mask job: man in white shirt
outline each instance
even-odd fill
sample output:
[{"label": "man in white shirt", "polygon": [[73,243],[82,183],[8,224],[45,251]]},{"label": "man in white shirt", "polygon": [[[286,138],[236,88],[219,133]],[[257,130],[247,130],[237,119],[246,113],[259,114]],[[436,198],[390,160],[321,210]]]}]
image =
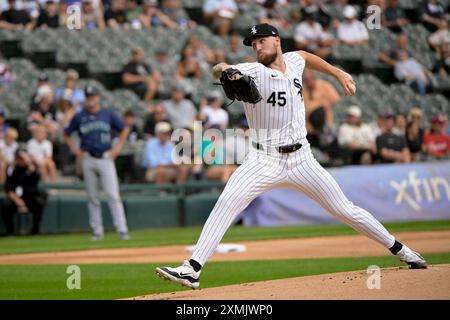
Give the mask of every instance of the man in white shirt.
[{"label": "man in white shirt", "polygon": [[342,124],[338,133],[338,139],[339,145],[350,152],[352,164],[370,164],[372,161],[372,154],[375,154],[375,138],[369,125],[362,123],[361,116],[361,109],[355,105],[348,108],[346,114],[346,123]]},{"label": "man in white shirt", "polygon": [[356,19],[357,13],[356,9],[350,5],[346,5],[343,12],[345,19],[345,21],[340,24],[337,31],[338,39],[344,44],[351,46],[356,46],[366,44],[368,44],[369,38],[368,32],[364,23]]},{"label": "man in white shirt", "polygon": [[304,8],[302,16],[305,20],[297,25],[294,32],[294,38],[297,49],[304,50],[315,54],[323,58],[327,58],[331,53],[331,46],[333,46],[335,42],[334,36],[324,31],[321,24],[317,22],[318,16],[318,8],[315,6],[309,6]]},{"label": "man in white shirt", "polygon": [[227,35],[231,29],[232,22],[238,13],[238,6],[234,0],[206,0],[203,5],[202,9],[205,20],[212,22],[213,27],[216,31],[218,35],[222,37]]},{"label": "man in white shirt", "polygon": [[223,101],[223,97],[220,91],[216,90],[210,92],[206,100],[202,102],[200,108],[200,112],[199,119],[205,123],[205,127],[218,126],[222,129],[227,128],[229,120],[229,116],[227,112],[222,108]]},{"label": "man in white shirt", "polygon": [[190,128],[192,125],[197,115],[197,111],[192,101],[185,98],[186,94],[184,86],[181,84],[176,84],[172,89],[171,99],[163,101],[162,103],[171,123],[175,129],[182,128]]},{"label": "man in white shirt", "polygon": [[56,178],[56,166],[53,160],[53,147],[51,142],[47,138],[47,131],[45,127],[39,124],[33,131],[33,138],[28,141],[27,146],[27,150],[30,155],[32,160],[38,167],[40,171],[42,178],[44,182],[55,182]]}]

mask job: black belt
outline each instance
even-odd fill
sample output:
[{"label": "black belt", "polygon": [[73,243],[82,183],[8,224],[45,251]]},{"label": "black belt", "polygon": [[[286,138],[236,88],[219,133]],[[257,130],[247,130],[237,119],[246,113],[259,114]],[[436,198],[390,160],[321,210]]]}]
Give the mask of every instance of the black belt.
[{"label": "black belt", "polygon": [[105,153],[101,152],[99,153],[93,152],[88,152],[90,155],[91,156],[98,159],[103,158],[103,154]]},{"label": "black belt", "polygon": [[[298,143],[294,143],[296,144],[292,144],[283,146],[275,147],[278,152],[281,153],[290,153],[299,150],[302,146],[302,144]],[[258,150],[264,150],[264,147],[260,144],[253,141],[252,140],[252,145]]]}]

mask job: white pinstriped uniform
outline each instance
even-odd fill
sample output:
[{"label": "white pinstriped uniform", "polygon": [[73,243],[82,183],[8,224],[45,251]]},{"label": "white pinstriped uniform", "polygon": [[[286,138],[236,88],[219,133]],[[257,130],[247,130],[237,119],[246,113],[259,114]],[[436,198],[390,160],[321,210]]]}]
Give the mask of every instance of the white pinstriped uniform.
[{"label": "white pinstriped uniform", "polygon": [[[252,138],[263,146],[263,151],[252,147],[245,161],[232,175],[206,222],[191,258],[203,265],[213,253],[229,226],[254,198],[266,191],[280,186],[293,188],[304,193],[341,221],[359,232],[389,248],[394,245],[395,238],[369,213],[348,200],[334,179],[316,160],[312,155],[308,141],[306,140],[305,111],[301,90],[302,75],[305,64],[304,60],[297,52],[290,52],[283,55],[286,66],[286,73],[268,68],[259,63],[246,63],[233,66],[245,74],[252,76],[262,96],[261,102],[257,104],[245,104],[245,112],[252,134]],[[299,150],[286,154],[279,153],[274,147],[297,143],[303,144]]]}]

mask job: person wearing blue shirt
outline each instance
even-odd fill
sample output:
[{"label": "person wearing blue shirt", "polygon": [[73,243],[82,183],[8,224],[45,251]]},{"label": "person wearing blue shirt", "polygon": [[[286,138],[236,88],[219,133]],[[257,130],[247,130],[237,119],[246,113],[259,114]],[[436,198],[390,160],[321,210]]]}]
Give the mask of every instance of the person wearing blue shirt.
[{"label": "person wearing blue shirt", "polygon": [[146,144],[143,157],[142,166],[147,169],[146,174],[146,180],[150,182],[154,182],[158,184],[166,183],[175,180],[178,184],[186,181],[189,171],[189,166],[185,164],[179,165],[175,165],[172,156],[172,152],[175,146],[170,140],[171,127],[169,123],[165,122],[159,122],[155,128],[156,137],[149,139]]},{"label": "person wearing blue shirt", "polygon": [[[108,203],[115,227],[121,240],[129,240],[128,230],[123,206],[119,192],[118,179],[114,161],[123,146],[129,134],[129,129],[122,121],[119,116],[109,109],[101,107],[99,92],[94,86],[87,86],[85,90],[86,100],[85,107],[73,117],[69,125],[65,128],[64,137],[67,144],[74,154],[81,160],[83,176],[88,197],[88,206],[90,218],[90,225],[93,231],[92,241],[103,239],[103,229],[101,207],[99,196],[99,184],[107,195]],[[71,133],[78,132],[81,142],[80,148],[76,146],[71,138]],[[118,141],[113,147],[112,142],[112,130],[120,132]]]},{"label": "person wearing blue shirt", "polygon": [[83,105],[86,99],[84,92],[76,87],[78,79],[79,79],[79,75],[77,71],[69,68],[66,72],[65,84],[64,87],[58,88],[55,93],[55,99],[58,103],[63,97],[64,93],[69,91],[65,89],[70,89],[71,93],[70,100],[73,106],[77,109]]}]

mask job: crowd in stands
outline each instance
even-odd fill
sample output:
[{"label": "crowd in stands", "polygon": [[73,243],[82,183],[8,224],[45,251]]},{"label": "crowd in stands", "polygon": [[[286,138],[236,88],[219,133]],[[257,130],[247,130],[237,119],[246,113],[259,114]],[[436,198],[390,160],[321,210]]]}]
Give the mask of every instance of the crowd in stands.
[{"label": "crowd in stands", "polygon": [[[238,16],[248,14],[253,0],[204,0],[203,17],[218,36],[227,38],[228,48],[213,48],[206,46],[198,36],[191,36],[184,44],[176,61],[165,47],[158,50],[154,62],[150,65],[144,62],[145,52],[137,47],[132,49],[129,63],[123,66],[121,77],[123,87],[136,93],[148,106],[146,118],[141,120],[143,125],[138,127],[132,108],[121,115],[127,125],[132,129],[127,143],[143,142],[142,157],[138,161],[142,171],[141,180],[157,183],[177,182],[182,183],[188,179],[208,179],[226,181],[236,168],[236,159],[227,159],[232,153],[226,145],[222,150],[211,153],[211,144],[224,136],[215,133],[202,140],[200,151],[192,149],[191,160],[210,157],[208,163],[178,164],[173,162],[172,153],[175,143],[170,138],[173,130],[182,129],[192,133],[196,128],[193,121],[200,121],[204,129],[211,128],[221,132],[230,127],[230,119],[221,90],[210,91],[196,104],[189,93],[189,83],[211,72],[211,66],[223,60],[231,64],[255,60],[241,45],[242,38],[233,28],[233,23]],[[409,23],[406,13],[398,6],[398,0],[375,1],[255,0],[260,7],[257,13],[258,22],[268,22],[281,29],[294,28],[295,48],[315,53],[325,59],[331,59],[332,48],[338,44],[345,44],[352,47],[366,45],[370,38],[365,22],[366,16],[365,6],[377,4],[382,10],[382,25],[398,35],[395,49],[379,53],[379,60],[393,67],[396,79],[408,85],[419,94],[424,95],[430,91],[432,74],[450,75],[450,42],[448,9],[436,0],[425,0],[420,10],[420,21],[432,33],[429,39],[430,50],[435,50],[441,57],[432,70],[428,70],[414,57],[402,28]],[[341,158],[344,164],[401,163],[431,159],[450,158],[450,130],[446,116],[436,114],[429,120],[431,127],[424,127],[422,105],[412,109],[409,114],[393,113],[388,110],[379,113],[373,123],[363,123],[362,116],[367,106],[348,105],[345,122],[339,126],[335,121],[333,108],[342,98],[330,82],[317,78],[313,71],[305,71],[303,81],[303,91],[309,140],[314,149],[332,158]],[[11,30],[66,27],[68,6],[78,5],[81,11],[81,28],[143,29],[157,27],[186,29],[195,27],[196,23],[189,17],[180,0],[41,0],[37,1],[1,0],[0,5],[0,28]],[[14,161],[14,155],[19,146],[18,141],[24,142],[32,161],[41,171],[43,181],[54,182],[57,178],[57,171],[74,160],[63,140],[63,129],[83,106],[85,98],[77,70],[68,69],[63,86],[55,88],[45,73],[39,75],[37,91],[31,99],[26,122],[27,131],[20,137],[18,130],[6,124],[4,111],[0,109],[0,181],[4,181],[6,168]],[[5,64],[0,64],[0,93],[14,80],[14,71]],[[247,125],[245,119],[240,119],[235,127],[239,128],[233,147],[245,145]],[[342,9],[343,22],[331,16],[323,8],[323,3],[332,3]],[[170,97],[161,99],[160,84],[165,79],[171,79]],[[293,12],[282,9],[295,2],[301,9]],[[73,173],[80,175],[79,164],[75,164]],[[171,64],[176,64],[175,70],[166,67]]]}]

